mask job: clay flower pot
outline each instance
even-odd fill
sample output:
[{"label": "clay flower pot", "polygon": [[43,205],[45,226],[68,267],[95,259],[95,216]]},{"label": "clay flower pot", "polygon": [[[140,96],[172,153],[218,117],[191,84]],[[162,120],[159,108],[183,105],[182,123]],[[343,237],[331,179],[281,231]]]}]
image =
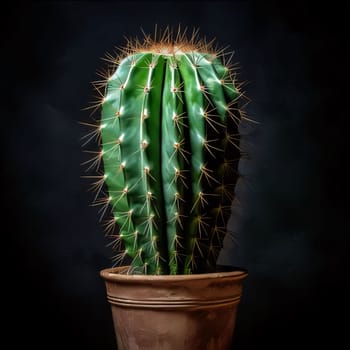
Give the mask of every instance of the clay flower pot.
[{"label": "clay flower pot", "polygon": [[222,350],[230,348],[236,318],[237,308],[241,298],[243,281],[247,274],[244,270],[237,271],[187,275],[126,275],[127,266],[102,270],[101,275],[105,281],[108,301],[111,305],[114,325],[119,350],[135,350],[139,349],[160,350]]}]

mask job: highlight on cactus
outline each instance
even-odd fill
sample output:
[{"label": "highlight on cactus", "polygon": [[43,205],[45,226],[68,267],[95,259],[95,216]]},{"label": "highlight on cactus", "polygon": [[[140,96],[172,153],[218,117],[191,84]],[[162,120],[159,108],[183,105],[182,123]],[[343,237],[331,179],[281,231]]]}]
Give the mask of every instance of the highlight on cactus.
[{"label": "highlight on cactus", "polygon": [[113,247],[117,252],[116,263],[122,263],[127,256],[130,262],[129,274],[189,274],[215,271],[216,260],[226,233],[237,181],[239,177],[238,164],[241,155],[239,126],[243,118],[249,120],[239,108],[239,102],[243,95],[236,81],[236,71],[231,62],[232,54],[226,54],[224,49],[214,48],[213,43],[198,39],[198,29],[190,35],[179,27],[175,33],[167,27],[163,32],[156,29],[153,37],[144,34],[144,40],[128,39],[127,45],[120,49],[117,57],[107,56],[108,70],[103,79],[93,83],[102,98],[92,109],[101,110],[99,119],[94,123],[84,123],[93,130],[83,137],[84,147],[92,142],[98,145],[99,151],[89,151],[93,157],[85,162],[88,171],[94,170],[96,174],[88,177],[93,180],[92,188],[96,193],[93,204],[99,206],[102,219],[111,211],[111,218],[105,221],[106,233],[113,238]]}]

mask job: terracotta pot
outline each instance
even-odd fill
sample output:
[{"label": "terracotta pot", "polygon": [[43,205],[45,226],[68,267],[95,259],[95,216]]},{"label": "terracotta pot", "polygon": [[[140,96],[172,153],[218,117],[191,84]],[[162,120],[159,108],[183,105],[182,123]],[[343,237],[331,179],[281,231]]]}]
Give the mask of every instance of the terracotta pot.
[{"label": "terracotta pot", "polygon": [[123,274],[127,267],[114,268],[102,270],[101,275],[105,280],[108,300],[111,304],[114,326],[117,338],[118,350],[135,350],[139,349],[160,350],[222,350],[230,348],[236,317],[237,308],[242,292],[242,281],[248,274],[244,271],[237,271],[190,275],[152,276]]}]

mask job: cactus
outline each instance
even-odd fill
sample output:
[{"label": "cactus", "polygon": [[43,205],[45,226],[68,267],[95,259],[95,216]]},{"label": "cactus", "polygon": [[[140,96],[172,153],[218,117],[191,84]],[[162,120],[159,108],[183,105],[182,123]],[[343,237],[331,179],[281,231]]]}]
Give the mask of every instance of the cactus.
[{"label": "cactus", "polygon": [[117,256],[121,259],[127,256],[131,258],[130,273],[155,274],[186,274],[214,271],[216,259],[221,246],[235,193],[235,187],[238,177],[238,163],[241,153],[239,146],[239,123],[243,117],[238,108],[237,102],[241,94],[235,82],[233,69],[223,61],[223,53],[212,49],[212,44],[197,40],[197,31],[189,40],[181,33],[174,39],[167,29],[160,40],[145,37],[144,43],[130,41],[118,59],[111,59],[114,71],[107,78],[101,103],[102,109],[101,118],[95,131],[91,135],[101,136],[100,150],[90,162],[90,168],[103,163],[104,171],[93,185],[100,191],[104,185],[109,195],[95,201],[103,206],[103,212],[110,206],[113,218],[107,222],[107,227],[113,230],[115,224],[118,231],[116,243],[122,243],[123,249]]}]

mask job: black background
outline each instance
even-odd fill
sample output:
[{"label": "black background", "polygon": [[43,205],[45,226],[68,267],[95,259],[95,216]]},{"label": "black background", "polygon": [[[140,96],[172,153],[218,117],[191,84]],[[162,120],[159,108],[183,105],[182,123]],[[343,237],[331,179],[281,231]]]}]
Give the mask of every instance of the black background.
[{"label": "black background", "polygon": [[241,207],[235,212],[233,221],[239,245],[234,247],[228,241],[221,262],[245,266],[249,273],[239,311],[234,341],[235,349],[296,349],[306,346],[313,349],[323,345],[331,349],[341,349],[349,338],[349,273],[344,263],[349,250],[348,228],[345,224],[346,203],[349,196],[346,145],[347,133],[349,77],[349,7],[342,2],[312,5],[294,2],[242,2],[31,2],[2,6],[2,98],[1,139],[4,228],[2,232],[4,257],[2,282],[4,319],[9,327],[11,349],[24,344],[39,349],[115,349],[111,316],[99,270],[111,266],[112,253],[98,221],[97,208],[89,206],[92,198],[80,164],[84,158],[79,139],[84,133],[78,121],[89,121],[89,113],[81,110],[94,98],[90,82],[97,79],[95,71],[105,66],[100,57],[125,43],[123,36],[141,36],[140,26],[147,32],[153,32],[154,24],[199,27],[203,36],[216,37],[219,44],[235,50],[234,60],[241,65],[240,80],[248,82],[244,91],[253,100],[247,107],[247,113],[260,124],[246,127],[245,145],[251,159],[241,164],[243,179],[239,192]]}]

